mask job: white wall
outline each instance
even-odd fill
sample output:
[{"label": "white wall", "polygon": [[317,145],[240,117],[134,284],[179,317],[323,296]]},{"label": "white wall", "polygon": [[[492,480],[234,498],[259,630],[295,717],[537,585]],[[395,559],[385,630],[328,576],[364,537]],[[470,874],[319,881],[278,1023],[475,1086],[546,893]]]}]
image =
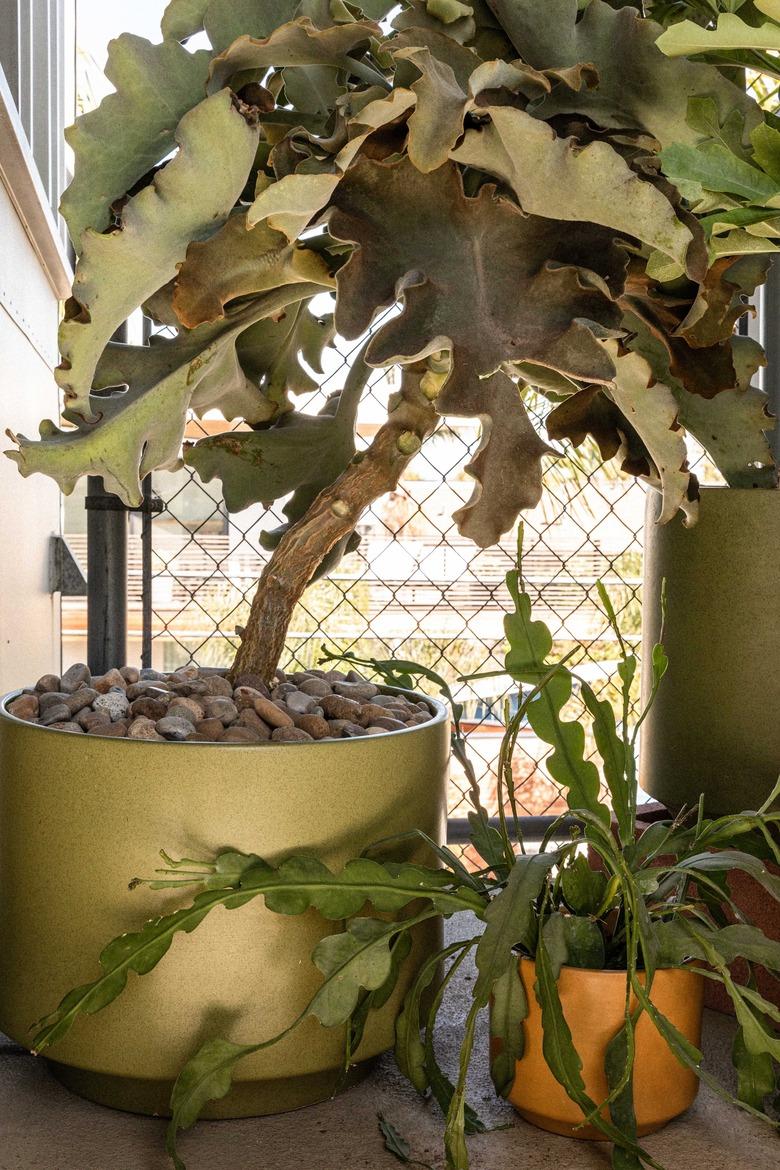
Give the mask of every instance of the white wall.
[{"label": "white wall", "polygon": [[[58,418],[58,395],[52,372],[57,360],[58,297],[66,294],[69,270],[50,209],[0,70],[0,435],[8,428],[34,438],[41,417]],[[23,480],[13,462],[0,456],[0,693],[35,681],[43,672],[59,672],[60,654],[59,596],[49,592],[49,539],[60,530],[60,496],[55,482],[38,475]]]}]

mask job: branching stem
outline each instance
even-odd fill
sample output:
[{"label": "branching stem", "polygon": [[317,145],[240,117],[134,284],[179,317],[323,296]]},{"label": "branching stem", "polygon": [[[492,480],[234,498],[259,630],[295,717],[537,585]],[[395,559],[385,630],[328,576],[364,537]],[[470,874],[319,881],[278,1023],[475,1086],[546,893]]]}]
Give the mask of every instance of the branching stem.
[{"label": "branching stem", "polygon": [[366,509],[378,498],[395,489],[402,473],[439,420],[433,404],[420,390],[420,381],[427,368],[423,362],[403,368],[401,392],[367,451],[353,460],[339,478],[319,494],[305,515],[288,530],[274,551],[262,574],[252,603],[250,615],[230,674],[232,678],[251,672],[270,682],[279,662],[294,609],[325,557],[338,542],[353,531]]}]

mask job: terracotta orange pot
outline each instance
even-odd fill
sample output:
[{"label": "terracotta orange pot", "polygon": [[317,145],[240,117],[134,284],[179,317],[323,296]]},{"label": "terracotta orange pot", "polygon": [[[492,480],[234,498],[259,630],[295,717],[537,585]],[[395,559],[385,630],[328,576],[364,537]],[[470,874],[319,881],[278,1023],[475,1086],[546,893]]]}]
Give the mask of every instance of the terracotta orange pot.
[{"label": "terracotta orange pot", "polygon": [[[607,1044],[623,1024],[625,1001],[625,972],[562,968],[558,984],[564,1013],[583,1064],[582,1073],[587,1094],[597,1103],[609,1096],[604,1066]],[[519,965],[528,1003],[528,1016],[524,1024],[525,1048],[522,1059],[517,1062],[515,1080],[508,1098],[524,1119],[543,1129],[558,1134],[592,1140],[605,1140],[594,1126],[579,1127],[582,1121],[581,1111],[550,1072],[542,1052],[541,1012],[534,993],[535,963],[523,957]],[[634,1096],[639,1136],[655,1131],[690,1107],[698,1091],[698,1077],[679,1063],[646,1014],[641,1015],[636,1028],[636,1060],[634,1070]],[[693,970],[659,970],[653,979],[651,1001],[691,1043],[700,1045],[704,978]]]}]

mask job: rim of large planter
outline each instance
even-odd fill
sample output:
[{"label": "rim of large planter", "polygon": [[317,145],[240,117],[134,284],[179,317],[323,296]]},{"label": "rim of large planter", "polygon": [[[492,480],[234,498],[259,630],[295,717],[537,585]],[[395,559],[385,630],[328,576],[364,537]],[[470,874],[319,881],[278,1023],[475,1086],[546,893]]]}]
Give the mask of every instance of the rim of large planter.
[{"label": "rim of large planter", "polygon": [[[197,749],[209,747],[242,748],[287,749],[293,747],[309,749],[314,746],[326,746],[331,748],[336,744],[349,744],[366,740],[382,740],[387,737],[411,734],[444,722],[449,718],[449,706],[441,700],[406,688],[383,686],[379,689],[381,694],[398,694],[424,702],[433,709],[433,717],[426,722],[401,729],[384,731],[380,734],[339,738],[324,738],[310,742],[300,741],[281,742],[261,741],[257,742],[241,741],[207,741],[167,740],[162,742],[118,736],[102,736],[98,734],[84,735],[86,741],[101,740],[111,740],[119,744],[144,744],[159,748],[168,747]],[[26,692],[24,687],[6,694],[0,698],[0,717],[16,725],[28,728],[36,732],[45,732],[74,738],[75,733],[56,728],[49,727],[16,717],[7,710],[8,704]]]}]

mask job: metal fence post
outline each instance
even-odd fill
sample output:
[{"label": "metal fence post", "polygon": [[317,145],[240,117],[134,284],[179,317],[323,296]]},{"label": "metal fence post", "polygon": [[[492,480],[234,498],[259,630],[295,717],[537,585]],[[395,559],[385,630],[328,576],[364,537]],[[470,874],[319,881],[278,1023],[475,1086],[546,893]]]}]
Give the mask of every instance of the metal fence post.
[{"label": "metal fence post", "polygon": [[152,474],[148,474],[143,480],[143,500],[141,542],[142,548],[142,629],[141,662],[142,668],[150,668],[152,664],[152,586],[153,524],[154,511],[162,509],[162,503],[153,496]]},{"label": "metal fence post", "polygon": [[88,582],[87,612],[88,616],[88,666],[94,675],[125,664],[127,649],[127,517],[124,505],[117,496],[106,493],[101,477],[89,476],[85,505],[87,510]]}]

